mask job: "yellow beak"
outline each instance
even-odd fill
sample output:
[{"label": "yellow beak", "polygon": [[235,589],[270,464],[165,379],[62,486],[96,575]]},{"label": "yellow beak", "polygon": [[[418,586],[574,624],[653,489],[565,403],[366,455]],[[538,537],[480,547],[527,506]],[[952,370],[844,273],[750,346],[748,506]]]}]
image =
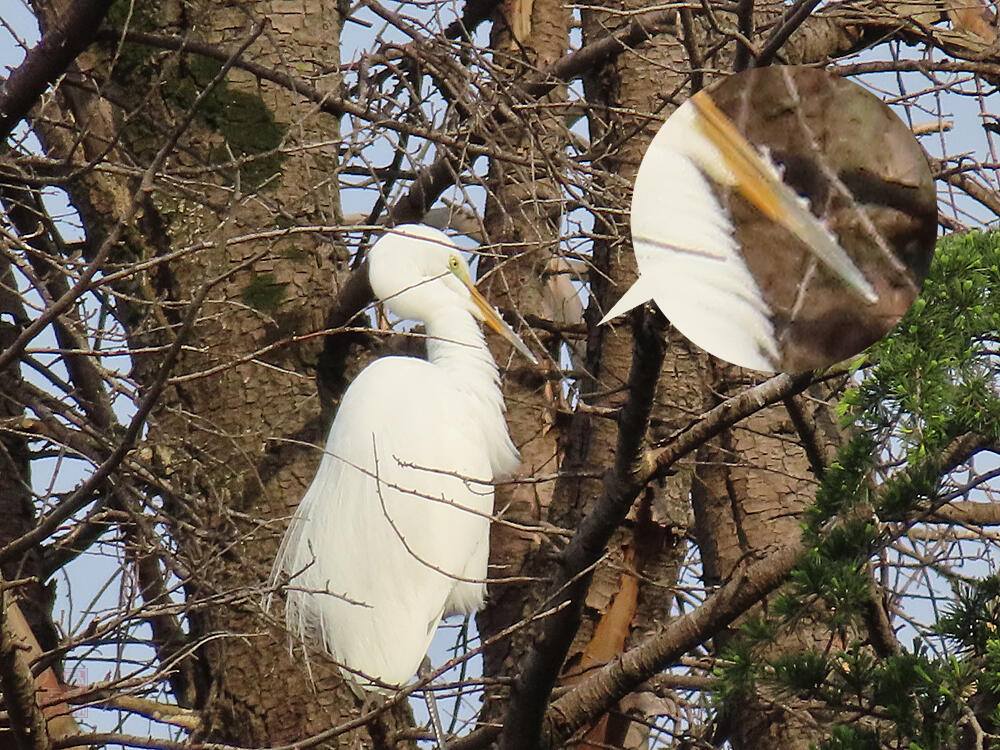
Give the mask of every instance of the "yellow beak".
[{"label": "yellow beak", "polygon": [[537,359],[523,341],[501,317],[472,283],[470,279],[459,277],[469,290],[473,302],[479,313],[480,319],[487,325],[506,339],[533,364],[538,364]]},{"label": "yellow beak", "polygon": [[817,258],[869,303],[877,302],[879,298],[873,286],[838,243],[830,231],[813,216],[794,192],[777,175],[774,170],[743,137],[737,128],[704,91],[700,92],[690,99],[699,116],[698,123],[704,135],[716,148],[721,158],[737,180],[737,189],[768,218],[784,226],[802,241]]}]

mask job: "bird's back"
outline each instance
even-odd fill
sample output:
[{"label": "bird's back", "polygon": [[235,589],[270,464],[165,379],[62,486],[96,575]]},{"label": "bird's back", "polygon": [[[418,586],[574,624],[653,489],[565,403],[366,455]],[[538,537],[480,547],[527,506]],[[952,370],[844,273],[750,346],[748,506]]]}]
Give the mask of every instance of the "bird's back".
[{"label": "bird's back", "polygon": [[426,361],[407,357],[385,357],[370,364],[348,388],[335,419],[317,475],[298,508],[274,568],[291,576],[286,607],[289,629],[308,640],[321,642],[341,665],[388,684],[405,684],[414,674],[444,613],[475,611],[482,603],[488,553],[489,519],[493,504],[492,473],[489,453],[473,411],[462,402],[467,398],[445,372]]}]

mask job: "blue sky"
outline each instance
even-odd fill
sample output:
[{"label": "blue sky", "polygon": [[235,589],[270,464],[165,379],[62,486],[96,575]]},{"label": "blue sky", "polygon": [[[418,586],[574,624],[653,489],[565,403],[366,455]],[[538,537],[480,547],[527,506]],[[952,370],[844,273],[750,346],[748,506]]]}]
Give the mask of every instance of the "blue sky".
[{"label": "blue sky", "polygon": [[[119,575],[122,564],[117,545],[106,545],[97,548],[71,565],[59,580],[56,617],[67,632],[80,632],[93,617],[116,610],[124,588],[130,584]],[[986,110],[988,100],[978,96],[946,96],[932,90],[919,101],[927,109],[896,107],[903,117],[918,125],[940,117],[954,121],[954,129],[921,138],[921,143],[934,155],[966,153],[983,161],[996,162],[997,136],[988,136],[981,127],[981,116]],[[23,50],[11,34],[11,29],[29,46],[37,42],[37,29],[32,14],[19,0],[13,0],[2,13],[10,28],[0,28],[0,71],[16,66],[23,57]],[[51,459],[37,466],[33,477],[37,491],[53,493],[71,489],[81,479],[83,467],[79,462],[73,468],[64,460]],[[899,96],[900,80],[905,89],[920,91],[927,87],[926,78],[914,73],[897,78],[893,73],[867,77],[865,81],[883,96]],[[121,655],[110,647],[102,653],[91,654],[84,665],[86,673],[75,678],[78,683],[104,679],[107,672]],[[372,32],[359,25],[349,24],[345,33],[344,60],[351,60],[358,51],[371,47]],[[438,664],[450,657],[448,650],[456,638],[453,625],[440,631],[431,652],[433,662]],[[996,220],[966,198],[958,206],[958,217],[964,222]],[[368,211],[372,198],[371,192],[345,191],[345,211]],[[125,730],[139,734],[154,732],[162,736],[163,726],[133,717]],[[115,729],[116,717],[90,708],[85,718],[103,729]],[[387,163],[392,153],[384,142],[377,151],[366,156],[373,163]],[[56,213],[69,212],[68,206],[54,190],[49,203]],[[78,235],[79,230],[71,215],[62,229],[71,238]],[[394,29],[385,29],[382,35],[387,39],[406,42],[406,37]],[[128,658],[147,659],[149,651],[139,646],[128,646],[140,650],[127,653]],[[885,49],[863,54],[859,59],[884,59]],[[41,347],[53,347],[54,343],[50,336],[37,342]],[[477,674],[481,668],[475,661],[470,669]],[[127,418],[128,405],[123,402],[123,418]],[[380,25],[374,16],[367,14],[367,20]],[[129,363],[120,361],[119,366],[126,372]],[[466,705],[465,712],[474,709],[475,705]],[[137,635],[149,637],[142,629]]]}]

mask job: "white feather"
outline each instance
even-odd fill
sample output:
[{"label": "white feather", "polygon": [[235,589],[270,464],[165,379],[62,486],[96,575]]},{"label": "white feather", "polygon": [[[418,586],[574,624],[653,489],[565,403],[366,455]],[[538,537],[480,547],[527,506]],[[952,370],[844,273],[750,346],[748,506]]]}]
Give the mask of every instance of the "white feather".
[{"label": "white feather", "polygon": [[711,175],[721,182],[732,179],[720,157],[711,160],[715,148],[691,123],[695,113],[691,105],[685,102],[659,130],[644,157],[636,179],[631,210],[633,244],[640,278],[607,315],[605,321],[652,298],[677,330],[711,353],[741,366],[774,371],[779,356],[767,305],[757,284],[738,251],[731,223],[699,165],[707,161],[712,164]]},{"label": "white feather", "polygon": [[777,370],[780,354],[769,307],[735,243],[733,225],[709,183],[737,187],[755,186],[747,195],[768,197],[766,202],[754,202],[801,240],[815,256],[869,304],[878,300],[877,291],[839,244],[832,232],[808,210],[808,203],[786,185],[770,157],[744,141],[709,99],[692,99],[680,106],[655,135],[637,173],[631,211],[632,237],[640,278],[606,315],[602,323],[652,298],[679,331],[710,353],[744,367],[770,371]]},{"label": "white feather", "polygon": [[443,615],[474,612],[483,602],[488,557],[489,517],[493,509],[493,479],[516,468],[519,459],[507,431],[497,369],[470,309],[468,289],[442,273],[456,250],[442,233],[423,227],[400,227],[378,243],[369,256],[371,285],[391,310],[402,316],[425,319],[429,338],[429,361],[408,357],[385,357],[367,366],[346,391],[330,432],[318,471],[292,520],[272,571],[272,583],[290,575],[286,604],[286,623],[293,634],[322,646],[356,681],[402,685],[415,674]]}]

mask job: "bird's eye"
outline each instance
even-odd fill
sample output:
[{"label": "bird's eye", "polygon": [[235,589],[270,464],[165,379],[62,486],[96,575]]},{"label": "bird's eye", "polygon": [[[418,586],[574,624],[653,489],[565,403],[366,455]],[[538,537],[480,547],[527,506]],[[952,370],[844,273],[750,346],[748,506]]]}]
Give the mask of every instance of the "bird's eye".
[{"label": "bird's eye", "polygon": [[460,264],[459,258],[455,256],[451,256],[449,259],[449,269],[454,272],[459,270]]}]

